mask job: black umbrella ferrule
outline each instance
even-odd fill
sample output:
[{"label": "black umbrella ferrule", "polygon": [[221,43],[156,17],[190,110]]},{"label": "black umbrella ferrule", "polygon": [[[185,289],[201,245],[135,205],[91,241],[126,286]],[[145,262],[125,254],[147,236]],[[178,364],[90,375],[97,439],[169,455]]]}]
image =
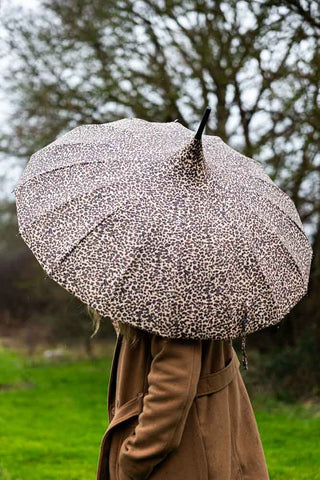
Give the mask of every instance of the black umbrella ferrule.
[{"label": "black umbrella ferrule", "polygon": [[211,110],[211,108],[207,107],[203,115],[201,122],[195,135],[195,138],[200,140],[205,127],[209,117]]}]

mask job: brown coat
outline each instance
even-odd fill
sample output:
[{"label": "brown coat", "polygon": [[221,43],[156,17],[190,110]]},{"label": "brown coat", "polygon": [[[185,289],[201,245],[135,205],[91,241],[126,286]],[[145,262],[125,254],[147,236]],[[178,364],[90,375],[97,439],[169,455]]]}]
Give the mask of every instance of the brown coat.
[{"label": "brown coat", "polygon": [[138,344],[132,347],[123,335],[119,334],[115,347],[108,392],[109,425],[101,443],[97,476],[97,480],[264,480],[269,479],[261,442],[252,407],[239,370],[239,362],[231,343],[215,340],[167,340],[157,335],[152,335],[142,332]]}]

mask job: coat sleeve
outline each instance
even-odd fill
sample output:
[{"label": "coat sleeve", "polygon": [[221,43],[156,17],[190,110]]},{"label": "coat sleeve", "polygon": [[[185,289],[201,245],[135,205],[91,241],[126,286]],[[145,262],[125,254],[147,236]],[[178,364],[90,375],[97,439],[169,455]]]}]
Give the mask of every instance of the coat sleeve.
[{"label": "coat sleeve", "polygon": [[187,416],[195,396],[201,369],[201,340],[189,339],[170,339],[161,337],[153,334],[151,341],[152,362],[148,376],[148,390],[143,400],[143,409],[139,416],[138,423],[133,433],[124,440],[119,453],[119,480],[147,480],[156,464],[160,462],[172,451],[178,448],[181,440]]}]

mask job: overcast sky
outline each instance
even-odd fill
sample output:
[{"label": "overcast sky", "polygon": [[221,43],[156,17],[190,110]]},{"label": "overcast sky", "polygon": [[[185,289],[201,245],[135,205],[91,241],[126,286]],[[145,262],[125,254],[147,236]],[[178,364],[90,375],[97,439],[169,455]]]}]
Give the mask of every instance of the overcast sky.
[{"label": "overcast sky", "polygon": [[[9,158],[7,155],[2,157],[0,163],[0,175],[1,177],[5,175],[6,181],[4,191],[0,192],[0,198],[7,197],[11,200],[15,199],[14,195],[12,191],[16,184],[22,172],[23,162],[14,158]],[[0,19],[5,17],[5,12],[8,6],[11,7],[15,5],[30,9],[36,9],[39,5],[39,0],[0,0]],[[0,119],[3,127],[8,120],[8,113],[10,110],[10,103],[5,96],[3,89],[3,83],[0,78]],[[245,101],[250,104],[250,102],[255,100],[256,90],[251,83],[245,92]],[[5,71],[7,59],[0,58],[0,67],[1,71]],[[5,33],[0,21],[0,38],[2,38]],[[250,25],[250,20],[248,16],[245,16],[245,23]],[[264,118],[259,119],[262,123],[261,127],[263,131]],[[281,44],[277,51],[281,57]],[[231,121],[233,122],[237,121],[236,117],[232,116]],[[233,125],[228,125],[229,129]]]},{"label": "overcast sky", "polygon": [[[12,200],[14,200],[14,194],[11,192],[18,180],[18,179],[22,172],[21,162],[20,162],[13,158],[9,158],[6,156],[1,158],[0,165],[0,176],[5,175],[6,179],[5,187],[4,191],[0,191],[0,198],[7,197]],[[7,6],[10,5],[22,6],[25,8],[35,9],[39,4],[38,0],[0,0],[0,19],[4,18]],[[10,104],[3,91],[3,82],[1,77],[0,82],[0,121],[2,125],[8,121],[8,113],[10,110]],[[5,71],[7,59],[0,57],[0,71]],[[0,20],[0,38],[3,38],[4,34],[4,29]]]},{"label": "overcast sky", "polygon": [[[14,196],[12,190],[17,182],[22,172],[22,165],[21,160],[17,160],[13,158],[9,158],[6,156],[0,163],[0,176],[5,175],[6,179],[5,188],[3,192],[0,192],[0,197],[8,197],[13,200]],[[0,0],[0,18],[5,16],[6,7],[19,6],[23,6],[23,8],[34,9],[39,6],[39,0]],[[7,116],[10,109],[10,104],[4,94],[3,89],[1,91],[1,82],[0,84],[0,101],[1,105],[0,112],[0,121],[3,123],[7,122]],[[246,91],[246,102],[254,101],[256,96],[256,89],[252,88]],[[234,124],[238,121],[234,114],[229,120],[228,128],[233,130]],[[5,69],[6,59],[0,59],[0,67],[2,71]],[[0,23],[0,39],[4,34],[4,30]],[[246,24],[250,26],[250,18],[246,15]],[[241,136],[240,141],[241,143],[242,138]]]}]

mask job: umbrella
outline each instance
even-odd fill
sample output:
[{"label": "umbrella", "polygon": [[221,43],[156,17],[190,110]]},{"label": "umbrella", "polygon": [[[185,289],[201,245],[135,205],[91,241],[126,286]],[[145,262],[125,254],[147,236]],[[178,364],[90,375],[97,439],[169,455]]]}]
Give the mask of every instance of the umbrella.
[{"label": "umbrella", "polygon": [[179,122],[151,122],[138,118],[126,118],[104,124],[83,125],[73,129],[32,155],[15,189],[19,232],[49,277],[102,315],[166,337],[232,339],[279,322],[307,292],[312,254],[312,250],[293,200],[273,182],[259,162],[236,151],[217,136],[202,134],[211,109],[207,108],[196,134]]}]

